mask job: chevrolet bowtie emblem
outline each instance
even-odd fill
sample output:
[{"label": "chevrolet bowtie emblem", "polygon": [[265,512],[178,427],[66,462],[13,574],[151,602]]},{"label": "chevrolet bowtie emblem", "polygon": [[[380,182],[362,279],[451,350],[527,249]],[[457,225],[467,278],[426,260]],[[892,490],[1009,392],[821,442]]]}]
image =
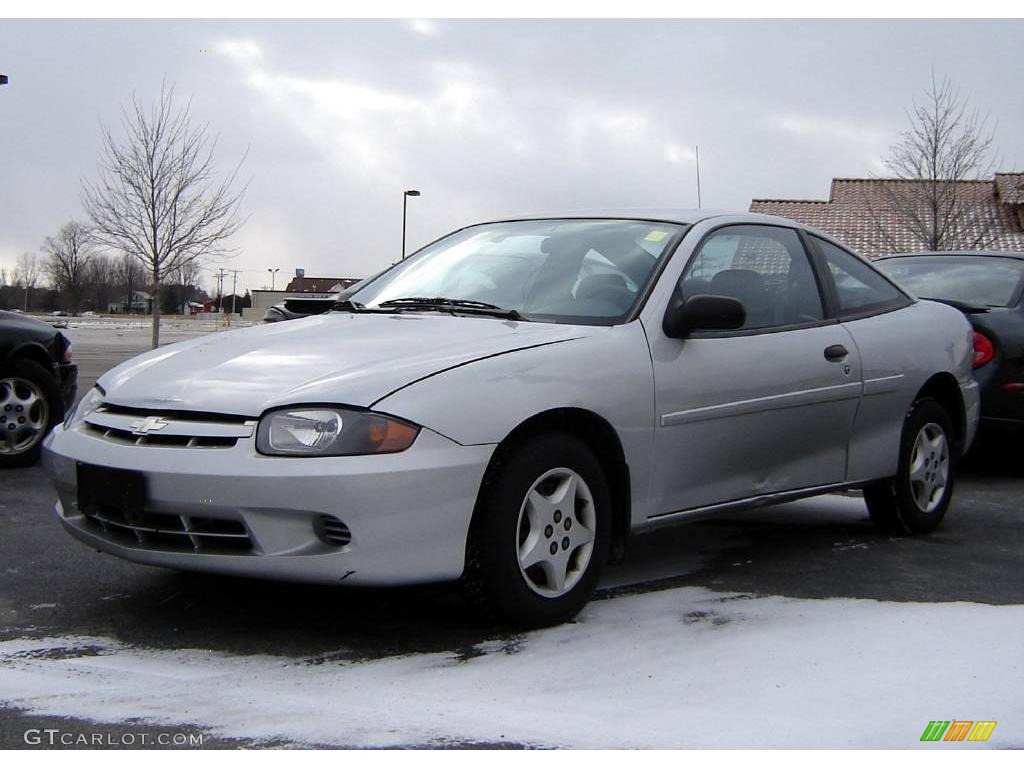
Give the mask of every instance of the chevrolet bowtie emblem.
[{"label": "chevrolet bowtie emblem", "polygon": [[134,421],[130,425],[133,434],[140,435],[145,435],[151,432],[160,430],[167,426],[169,422],[161,417],[157,416],[150,416]]}]

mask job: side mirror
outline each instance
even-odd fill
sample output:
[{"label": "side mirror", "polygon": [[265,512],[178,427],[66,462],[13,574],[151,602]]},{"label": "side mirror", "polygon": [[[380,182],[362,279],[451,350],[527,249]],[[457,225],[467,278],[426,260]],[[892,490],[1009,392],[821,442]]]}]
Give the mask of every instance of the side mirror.
[{"label": "side mirror", "polygon": [[688,298],[684,301],[676,294],[666,312],[663,322],[663,329],[666,335],[672,338],[683,338],[693,331],[700,330],[733,330],[741,328],[746,320],[745,308],[739,300],[726,296],[699,294]]}]

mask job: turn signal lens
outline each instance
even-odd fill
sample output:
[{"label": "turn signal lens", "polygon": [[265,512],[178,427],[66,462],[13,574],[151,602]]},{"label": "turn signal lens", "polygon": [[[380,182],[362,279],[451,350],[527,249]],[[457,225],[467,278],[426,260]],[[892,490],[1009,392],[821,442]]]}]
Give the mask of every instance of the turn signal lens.
[{"label": "turn signal lens", "polygon": [[973,332],[974,349],[973,368],[976,369],[982,366],[992,360],[995,354],[995,350],[991,341],[983,334],[977,331]]},{"label": "turn signal lens", "polygon": [[410,446],[418,433],[418,429],[406,423],[382,418],[368,425],[368,436],[370,443],[377,447],[377,452],[385,453],[404,450]]}]

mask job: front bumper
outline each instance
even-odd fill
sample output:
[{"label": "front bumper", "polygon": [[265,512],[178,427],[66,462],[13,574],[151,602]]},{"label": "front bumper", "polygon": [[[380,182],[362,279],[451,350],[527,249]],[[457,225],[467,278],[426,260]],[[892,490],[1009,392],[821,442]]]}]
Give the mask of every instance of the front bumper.
[{"label": "front bumper", "polygon": [[[494,446],[463,446],[424,428],[411,448],[402,453],[374,456],[316,458],[265,457],[256,453],[253,438],[242,439],[229,449],[119,444],[93,432],[80,423],[68,430],[58,426],[44,444],[43,465],[58,491],[57,514],[69,533],[90,546],[131,561],[176,569],[298,581],[374,585],[394,585],[458,579],[462,572],[469,524],[482,478]],[[180,535],[175,547],[166,544],[167,537],[125,534],[125,529],[107,529],[78,509],[77,462],[142,472],[147,478],[146,513],[158,519],[200,520],[243,528],[252,547],[240,552],[212,552],[182,547]],[[317,535],[316,519],[325,513],[339,519],[351,531],[351,541],[343,546],[330,545]]]}]

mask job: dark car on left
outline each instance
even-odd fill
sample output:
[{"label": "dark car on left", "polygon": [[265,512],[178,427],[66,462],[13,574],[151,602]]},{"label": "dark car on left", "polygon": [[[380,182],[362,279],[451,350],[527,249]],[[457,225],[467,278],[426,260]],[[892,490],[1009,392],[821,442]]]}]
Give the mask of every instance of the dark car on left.
[{"label": "dark car on left", "polygon": [[21,314],[0,310],[0,468],[22,466],[34,463],[38,459],[43,439],[73,406],[77,390],[77,366],[72,360],[72,348],[69,339],[50,325]]}]

